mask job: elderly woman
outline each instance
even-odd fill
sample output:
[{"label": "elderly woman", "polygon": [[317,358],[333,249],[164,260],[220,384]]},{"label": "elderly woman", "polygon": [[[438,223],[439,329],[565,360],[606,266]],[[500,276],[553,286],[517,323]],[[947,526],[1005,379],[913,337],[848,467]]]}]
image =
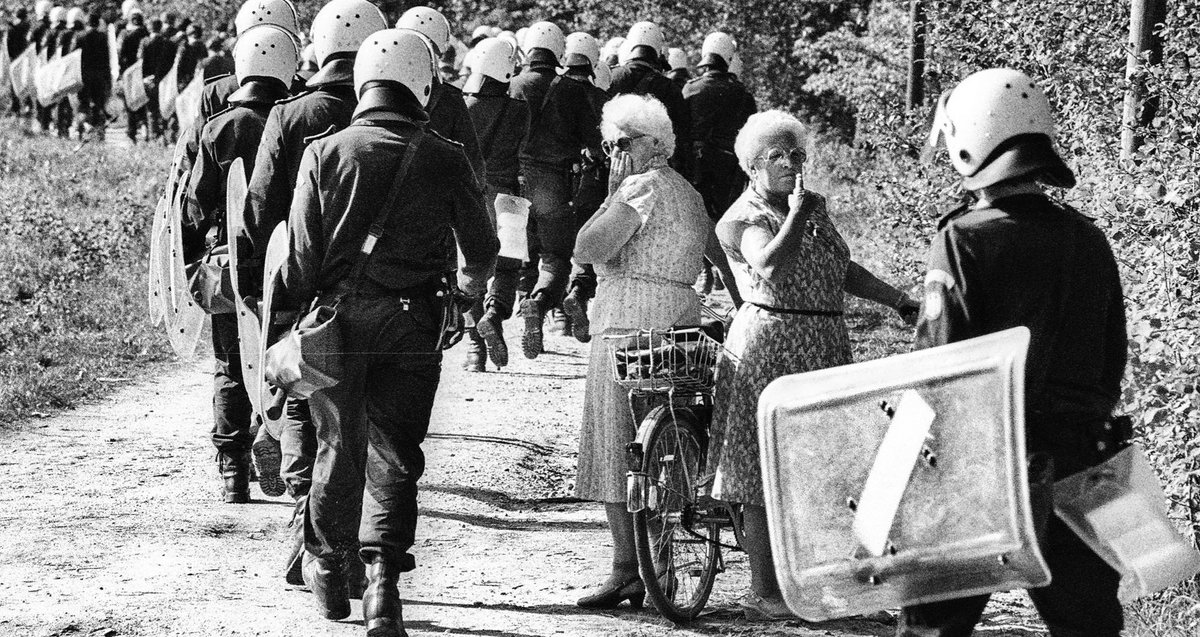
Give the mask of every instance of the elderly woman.
[{"label": "elderly woman", "polygon": [[784,603],[775,577],[765,515],[756,419],[758,398],[766,385],[779,376],[851,363],[851,350],[843,314],[844,292],[897,309],[908,323],[914,321],[918,305],[904,293],[883,282],[850,259],[850,252],[828,215],[824,198],[803,188],[802,166],[805,161],[806,129],[796,118],[779,110],[752,115],[736,138],[735,150],[740,166],[749,175],[750,186],[717,223],[717,234],[746,302],[732,324],[725,346],[734,355],[725,357],[719,366],[709,457],[709,472],[714,472],[713,497],[745,505],[746,548],[751,565],[751,592],[740,602],[750,619],[780,619],[793,616]]},{"label": "elderly woman", "polygon": [[[698,324],[700,301],[692,288],[708,245],[711,253],[722,256],[700,194],[667,163],[675,146],[672,124],[662,103],[651,97],[623,94],[604,105],[601,128],[605,150],[611,161],[608,198],[578,232],[574,255],[579,262],[594,264],[599,281],[590,316],[592,335],[623,334],[650,328],[664,329],[679,324]],[[642,605],[646,590],[638,574],[631,519],[625,505],[626,444],[635,438],[636,431],[625,392],[612,381],[608,341],[594,337],[587,379],[576,490],[578,497],[604,502],[614,546],[611,574],[596,592],[577,601],[584,608],[614,608],[627,599],[635,608]]]}]

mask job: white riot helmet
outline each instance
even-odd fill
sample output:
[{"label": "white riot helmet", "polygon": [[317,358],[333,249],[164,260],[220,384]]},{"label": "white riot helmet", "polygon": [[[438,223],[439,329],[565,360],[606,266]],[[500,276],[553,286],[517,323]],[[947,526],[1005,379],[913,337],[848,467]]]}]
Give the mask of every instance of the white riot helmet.
[{"label": "white riot helmet", "polygon": [[667,57],[669,66],[671,70],[685,69],[689,66],[687,53],[679,48],[672,47],[668,51]]},{"label": "white riot helmet", "polygon": [[58,6],[54,6],[49,12],[49,19],[51,23],[60,23],[66,21],[67,11],[64,7]]},{"label": "white riot helmet", "polygon": [[414,30],[428,38],[435,48],[435,53],[439,56],[450,48],[451,40],[451,29],[448,21],[443,14],[432,8],[425,6],[417,6],[409,9],[402,15],[396,24],[396,28]]},{"label": "white riot helmet", "polygon": [[519,50],[523,50],[524,45],[524,41],[529,31],[529,27],[520,27],[515,33],[515,37]]},{"label": "white riot helmet", "polygon": [[737,46],[735,40],[728,34],[721,32],[715,32],[707,35],[702,45],[700,66],[708,66],[719,60],[728,70],[737,54]]},{"label": "white riot helmet", "polygon": [[661,28],[653,22],[644,21],[637,23],[631,27],[624,44],[629,50],[631,58],[639,57],[638,53],[635,48],[641,46],[647,47],[653,50],[653,54],[655,59],[667,52],[666,40]]},{"label": "white riot helmet", "polygon": [[600,60],[600,51],[599,44],[594,37],[585,32],[574,32],[565,39],[564,57],[563,62],[564,66],[588,65],[594,68]]},{"label": "white riot helmet", "polygon": [[426,106],[431,95],[435,71],[435,54],[430,41],[423,35],[411,29],[387,29],[373,34],[365,40],[357,55],[354,68],[354,83],[356,92],[361,97],[364,84],[373,81],[390,81],[399,83],[410,90],[422,107]]},{"label": "white riot helmet", "polygon": [[556,60],[560,59],[564,56],[566,43],[562,30],[555,23],[543,21],[530,26],[523,43],[523,50],[528,55],[535,49],[544,49],[552,53]]},{"label": "white riot helmet", "polygon": [[478,43],[487,38],[490,37],[490,27],[487,25],[479,25],[472,31],[471,38],[471,42]]},{"label": "white riot helmet", "polygon": [[320,9],[313,21],[311,30],[317,67],[323,67],[330,56],[336,53],[356,53],[364,40],[374,32],[387,29],[387,21],[381,11],[373,4],[366,0],[333,0]]},{"label": "white riot helmet", "polygon": [[461,90],[466,93],[476,93],[482,85],[485,77],[490,77],[500,82],[507,83],[511,81],[515,68],[515,49],[508,41],[498,38],[486,38],[476,45],[468,56],[468,60],[471,70],[471,74]]},{"label": "white riot helmet", "polygon": [[602,49],[601,52],[601,56],[606,63],[617,58],[626,38],[618,36],[609,39]]},{"label": "white riot helmet", "polygon": [[[123,0],[121,7],[121,15],[123,19],[128,19],[133,11],[134,10],[141,10],[140,3],[136,0]],[[47,6],[52,3],[46,2]]]},{"label": "white riot helmet", "polygon": [[279,80],[286,86],[290,84],[299,64],[299,54],[293,34],[275,25],[262,25],[248,30],[237,39],[233,53],[236,78],[239,84],[243,84],[248,80],[256,78],[271,78]]},{"label": "white riot helmet", "polygon": [[612,73],[611,69],[606,62],[603,60],[594,67],[593,84],[604,91],[608,91],[611,85],[612,79]]},{"label": "white riot helmet", "polygon": [[729,64],[729,72],[735,76],[740,74],[743,68],[743,63],[739,53],[735,52],[732,59]]},{"label": "white riot helmet", "polygon": [[236,34],[240,36],[252,27],[260,25],[275,25],[285,30],[296,39],[301,31],[296,11],[290,0],[248,0],[241,7],[235,19],[235,26]]},{"label": "white riot helmet", "polygon": [[34,15],[36,19],[40,20],[48,15],[49,10],[53,7],[51,0],[36,0],[34,7]]},{"label": "white riot helmet", "polygon": [[74,7],[66,12],[66,22],[69,24],[84,24],[87,20],[87,15],[83,9],[79,7]]},{"label": "white riot helmet", "polygon": [[944,135],[952,166],[964,177],[963,186],[973,191],[1005,180],[1037,173],[1040,179],[1055,186],[1072,187],[1075,183],[1074,175],[1052,147],[1055,134],[1054,119],[1049,102],[1042,90],[1024,73],[1010,69],[995,68],[976,72],[940,96],[929,141],[931,147],[936,146],[938,137]]}]

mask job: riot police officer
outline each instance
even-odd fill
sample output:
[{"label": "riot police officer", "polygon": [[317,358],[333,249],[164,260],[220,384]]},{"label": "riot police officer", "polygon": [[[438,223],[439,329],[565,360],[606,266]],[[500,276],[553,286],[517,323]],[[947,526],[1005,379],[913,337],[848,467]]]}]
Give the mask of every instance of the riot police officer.
[{"label": "riot police officer", "polygon": [[[242,86],[227,98],[230,105],[206,122],[200,136],[199,151],[188,187],[189,209],[184,231],[185,261],[194,262],[205,248],[227,244],[225,215],[242,213],[225,210],[226,186],[230,164],[241,157],[246,172],[251,173],[268,113],[277,101],[288,96],[288,86],[297,65],[299,53],[292,35],[281,28],[268,25],[245,32],[235,45],[234,58],[236,76]],[[214,374],[214,424],[211,438],[218,451],[219,470],[223,479],[224,500],[228,503],[246,503],[249,498],[248,477],[252,408],[242,376],[236,314],[211,314],[213,349],[217,362]]]},{"label": "riot police officer", "polygon": [[529,103],[531,122],[521,155],[524,197],[532,202],[529,234],[531,253],[522,275],[529,283],[530,295],[521,302],[520,311],[523,320],[522,351],[527,358],[536,358],[543,350],[543,319],[549,309],[559,306],[568,286],[577,225],[571,207],[571,169],[578,162],[582,149],[600,147],[599,117],[590,99],[589,84],[574,78],[561,78],[557,72],[560,58],[565,55],[565,38],[557,24],[541,22],[532,25],[524,40],[528,63],[524,71],[512,81],[511,94]]},{"label": "riot police officer", "polygon": [[[493,226],[497,223],[496,199],[499,194],[519,196],[520,152],[529,127],[529,107],[524,101],[509,95],[510,85],[514,74],[516,50],[508,41],[497,38],[484,38],[472,51],[472,73],[463,88],[467,108],[480,138],[486,168],[485,179],[485,199]],[[500,256],[497,260],[495,275],[490,282],[486,298],[469,312],[469,349],[465,366],[468,371],[483,371],[487,357],[499,368],[508,365],[508,347],[504,339],[502,322],[510,317],[514,306],[521,261],[515,258]]]},{"label": "riot police officer", "polygon": [[666,75],[678,89],[682,92],[685,86],[692,78],[691,70],[689,67],[688,55],[682,48],[672,47],[668,50],[667,57],[667,62],[668,70]]},{"label": "riot police officer", "polygon": [[[142,41],[149,33],[144,24],[143,12],[137,8],[129,8],[126,27],[122,32],[118,42],[118,71],[123,74],[138,61]],[[136,143],[137,133],[146,116],[146,106],[132,111],[126,106],[127,121],[126,134],[130,141]]]},{"label": "riot police officer", "polygon": [[[429,126],[440,134],[463,145],[480,184],[484,183],[484,162],[475,128],[466,108],[462,90],[435,76],[435,82],[426,109],[430,116]],[[437,10],[424,6],[417,6],[409,9],[398,20],[396,28],[415,30],[426,37],[433,45],[437,59],[441,59],[451,49],[452,39],[450,25],[446,18]]]},{"label": "riot police officer", "polygon": [[77,129],[82,137],[85,124],[91,127],[98,140],[103,140],[108,118],[106,107],[111,90],[112,76],[110,66],[110,53],[107,35],[101,30],[99,16],[93,15],[84,17],[87,27],[72,40],[72,49],[81,51],[81,73],[83,86],[79,93],[79,109]]},{"label": "riot police officer", "polygon": [[[287,219],[301,159],[310,141],[316,137],[340,130],[349,125],[357,100],[353,83],[354,60],[361,43],[371,34],[387,28],[386,19],[376,7],[366,0],[332,0],[319,11],[312,24],[313,51],[320,68],[307,82],[308,92],[280,101],[268,115],[248,185],[244,244],[246,254],[259,265],[249,272],[250,279],[242,289],[257,297],[261,293],[262,263],[271,233],[277,224]],[[311,483],[317,443],[307,400],[289,399],[278,443],[282,454],[282,466],[259,468],[260,476],[273,470],[283,479],[288,493],[297,500],[299,517],[294,520],[296,539],[287,569],[288,583],[302,585],[300,564],[303,548],[303,511]],[[260,439],[255,442],[256,449],[272,442]],[[269,435],[266,427],[260,427],[259,437]],[[256,453],[255,458],[269,457],[270,454]]]},{"label": "riot police officer", "polygon": [[[932,135],[944,135],[952,163],[975,200],[945,215],[931,249],[916,346],[923,349],[1023,325],[1032,331],[1025,380],[1027,450],[1052,457],[1056,479],[1102,462],[1117,452],[1130,433],[1113,426],[1112,412],[1119,399],[1127,349],[1123,296],[1117,266],[1106,237],[1091,219],[1047,196],[1041,184],[1070,188],[1076,179],[1053,147],[1054,125],[1050,105],[1041,89],[1026,74],[1007,69],[991,69],[972,74],[940,99]],[[1049,585],[1028,592],[1053,635],[1115,637],[1121,633],[1123,618],[1117,593],[1120,576],[1055,516],[1051,514],[1041,548],[1053,579]],[[963,636],[970,635],[989,598],[985,595],[905,607],[896,634],[904,636]]]},{"label": "riot police officer", "polygon": [[[66,20],[67,10],[60,6],[55,6],[49,10],[48,17],[49,27],[42,33],[40,51],[44,57],[48,61],[60,55],[61,51],[60,46],[63,34],[67,29]],[[49,131],[58,109],[58,103],[43,106],[39,100],[37,112],[40,131]]]},{"label": "riot police officer", "polygon": [[140,42],[139,53],[143,65],[142,69],[149,101],[146,107],[146,116],[148,132],[148,139],[155,139],[163,134],[163,120],[160,107],[158,85],[169,73],[175,59],[175,48],[164,31],[164,22],[159,18],[153,18],[150,22],[149,35]]},{"label": "riot police officer", "polygon": [[315,298],[320,304],[337,303],[344,353],[342,378],[335,386],[314,393],[309,401],[320,441],[309,500],[304,575],[325,618],[342,619],[351,613],[343,562],[357,558],[366,564],[369,582],[363,598],[364,623],[370,636],[385,637],[405,636],[398,587],[399,574],[416,567],[412,554],[417,514],[417,481],[425,469],[422,449],[440,376],[442,321],[460,310],[447,304],[453,295],[445,273],[456,267],[444,244],[453,233],[465,261],[457,279],[466,295],[482,295],[498,249],[480,187],[461,145],[428,130],[425,106],[432,91],[434,52],[426,37],[408,29],[390,29],[368,36],[355,59],[354,80],[359,99],[350,127],[311,142],[302,159],[288,224],[291,250],[282,273],[287,301],[304,308]]}]

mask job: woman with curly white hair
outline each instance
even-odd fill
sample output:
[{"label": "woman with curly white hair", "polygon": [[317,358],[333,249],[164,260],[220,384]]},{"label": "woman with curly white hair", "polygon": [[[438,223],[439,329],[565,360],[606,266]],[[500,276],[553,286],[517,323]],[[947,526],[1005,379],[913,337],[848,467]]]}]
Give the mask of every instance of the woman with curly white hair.
[{"label": "woman with curly white hair", "polygon": [[[590,333],[594,336],[629,333],[641,329],[661,329],[699,322],[699,298],[692,288],[708,246],[710,256],[722,256],[700,194],[667,163],[676,144],[671,122],[662,103],[649,96],[621,95],[604,105],[601,128],[604,148],[611,161],[608,198],[578,232],[574,255],[577,261],[593,264],[599,279],[596,294],[590,309]],[[635,438],[636,430],[624,390],[612,382],[608,343],[602,338],[593,338],[586,387],[576,489],[578,497],[604,503],[613,541],[612,571],[596,592],[577,601],[584,608],[614,608],[627,599],[634,608],[642,606],[646,590],[638,574],[631,518],[626,508],[626,444]]]},{"label": "woman with curly white hair", "polygon": [[744,504],[746,544],[751,570],[751,591],[740,603],[750,619],[779,619],[793,617],[782,598],[775,576],[765,513],[756,421],[758,399],[765,386],[779,376],[851,363],[851,350],[843,312],[844,292],[894,308],[910,324],[915,321],[918,304],[850,259],[850,252],[827,212],[825,198],[804,188],[803,168],[808,131],[795,117],[779,110],[753,114],[736,137],[735,150],[739,164],[749,177],[750,186],[717,223],[717,234],[746,302],[732,324],[724,346],[731,352],[719,364],[707,469],[714,474],[713,497]]}]

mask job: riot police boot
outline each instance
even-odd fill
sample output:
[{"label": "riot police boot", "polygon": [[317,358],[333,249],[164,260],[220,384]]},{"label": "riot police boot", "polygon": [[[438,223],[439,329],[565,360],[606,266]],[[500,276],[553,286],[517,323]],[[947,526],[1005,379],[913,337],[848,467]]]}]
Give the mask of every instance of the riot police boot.
[{"label": "riot police boot", "polygon": [[543,347],[544,343],[543,322],[545,309],[543,305],[543,297],[535,293],[521,302],[519,312],[524,324],[524,329],[521,340],[523,353],[526,358],[535,359],[544,351]]},{"label": "riot police boot", "polygon": [[224,452],[218,452],[218,461],[219,471],[223,481],[223,497],[225,503],[235,503],[240,504],[249,502],[249,464],[247,455],[239,452],[231,454]]},{"label": "riot police boot", "polygon": [[280,468],[282,461],[280,442],[271,435],[266,426],[260,426],[251,449],[252,453],[252,464],[257,473],[260,488],[265,496],[276,497],[285,494],[286,486],[280,474]]},{"label": "riot police boot", "polygon": [[551,309],[548,315],[550,326],[550,331],[566,336],[571,334],[571,321],[568,315],[559,307],[556,307]]},{"label": "riot police boot", "polygon": [[402,607],[398,591],[398,581],[400,570],[397,565],[389,564],[383,556],[377,555],[366,565],[366,571],[368,583],[362,601],[364,621],[368,637],[408,637],[404,628],[402,614]]},{"label": "riot police boot", "polygon": [[485,343],[487,355],[496,367],[503,367],[508,365],[508,349],[504,337],[501,319],[493,307],[489,307],[475,327]]},{"label": "riot police boot", "polygon": [[303,557],[305,553],[304,532],[304,513],[308,496],[303,496],[297,500],[289,528],[291,532],[290,543],[290,550],[284,571],[285,580],[289,585],[298,586],[305,585],[302,572]]},{"label": "riot police boot", "polygon": [[347,558],[344,567],[348,590],[348,594],[351,599],[363,599],[364,594],[369,582],[366,575],[366,566],[355,553]]},{"label": "riot police boot", "polygon": [[484,340],[479,334],[475,328],[470,328],[468,335],[469,344],[463,367],[467,372],[484,372],[487,358],[487,346]]},{"label": "riot police boot", "polygon": [[571,333],[580,343],[587,343],[591,341],[590,328],[590,323],[587,313],[588,300],[584,295],[581,288],[577,286],[572,288],[563,301],[563,311],[570,320]]},{"label": "riot police boot", "polygon": [[306,551],[302,569],[304,581],[311,591],[323,616],[330,620],[339,620],[349,617],[351,610],[343,560],[335,557],[318,557]]}]

